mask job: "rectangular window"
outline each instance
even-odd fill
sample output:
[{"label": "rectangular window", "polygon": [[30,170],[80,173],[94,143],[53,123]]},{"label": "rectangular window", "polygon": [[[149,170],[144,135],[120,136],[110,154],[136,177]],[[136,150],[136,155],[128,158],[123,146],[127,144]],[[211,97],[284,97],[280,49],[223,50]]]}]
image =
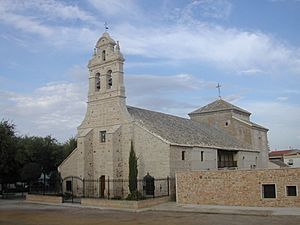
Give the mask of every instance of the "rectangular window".
[{"label": "rectangular window", "polygon": [[276,198],[276,191],[275,184],[263,184],[262,187],[262,197],[265,198]]},{"label": "rectangular window", "polygon": [[205,161],[204,160],[204,151],[201,151],[201,162]]},{"label": "rectangular window", "polygon": [[286,190],[287,196],[297,196],[297,187],[295,186],[286,186]]},{"label": "rectangular window", "polygon": [[106,142],[106,131],[100,131],[100,140],[102,143]]},{"label": "rectangular window", "polygon": [[72,181],[68,180],[66,182],[66,191],[72,191]]},{"label": "rectangular window", "polygon": [[234,160],[235,156],[237,153],[236,151],[220,150],[219,149],[217,153],[218,155],[218,168],[224,168],[233,167],[237,167],[237,161]]},{"label": "rectangular window", "polygon": [[182,151],[182,160],[185,160],[185,151]]}]

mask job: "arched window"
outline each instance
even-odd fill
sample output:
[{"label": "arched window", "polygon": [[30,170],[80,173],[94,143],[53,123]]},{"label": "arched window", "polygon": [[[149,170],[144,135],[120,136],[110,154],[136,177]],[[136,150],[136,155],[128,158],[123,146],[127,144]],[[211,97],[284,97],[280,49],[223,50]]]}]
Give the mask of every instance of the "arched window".
[{"label": "arched window", "polygon": [[107,88],[110,89],[111,89],[112,85],[112,72],[110,69],[107,74]]},{"label": "arched window", "polygon": [[97,72],[95,81],[96,91],[98,91],[100,90],[100,73],[98,73]]},{"label": "arched window", "polygon": [[106,59],[106,53],[104,49],[102,52],[102,60],[105,61]]}]

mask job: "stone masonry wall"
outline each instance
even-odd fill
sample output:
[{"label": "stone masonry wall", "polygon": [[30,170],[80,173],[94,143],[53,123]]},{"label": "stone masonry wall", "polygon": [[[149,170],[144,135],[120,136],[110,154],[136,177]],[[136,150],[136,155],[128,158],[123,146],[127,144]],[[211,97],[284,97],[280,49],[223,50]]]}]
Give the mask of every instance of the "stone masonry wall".
[{"label": "stone masonry wall", "polygon": [[84,160],[83,159],[82,154],[78,148],[76,148],[68,157],[58,168],[59,172],[61,173],[61,177],[64,178],[70,176],[75,176],[82,177],[82,174],[80,174],[80,165],[81,167],[83,166],[79,163]]},{"label": "stone masonry wall", "polygon": [[139,179],[143,179],[148,173],[156,178],[165,178],[170,175],[170,149],[169,145],[160,139],[149,132],[135,124],[134,129],[134,138],[133,142],[135,151],[138,158],[138,175]]},{"label": "stone masonry wall", "polygon": [[[225,205],[238,206],[257,206],[280,207],[300,207],[300,198],[298,193],[298,189],[300,186],[300,168],[289,168],[287,169],[271,169],[249,170],[225,171],[208,171],[180,172],[176,173],[176,178],[177,202],[181,204]],[[275,184],[276,190],[276,198],[262,198],[262,184]],[[286,186],[297,186],[297,196],[287,196],[286,190]]]}]

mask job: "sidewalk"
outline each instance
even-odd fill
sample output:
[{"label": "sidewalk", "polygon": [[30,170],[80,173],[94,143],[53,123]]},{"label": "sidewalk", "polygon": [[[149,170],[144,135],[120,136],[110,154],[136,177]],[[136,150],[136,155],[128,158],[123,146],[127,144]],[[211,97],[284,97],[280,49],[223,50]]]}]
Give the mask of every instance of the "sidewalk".
[{"label": "sidewalk", "polygon": [[[116,208],[107,207],[89,206],[85,206],[80,204],[64,203],[56,204],[52,203],[32,202],[27,202],[23,200],[9,200],[9,202],[14,203],[18,203],[18,207],[25,203],[32,203],[36,204],[53,206],[62,207],[70,207],[87,208],[103,210],[124,211],[131,212],[135,212],[140,213],[138,212],[152,211],[188,213],[216,214],[242,215],[268,216],[282,216],[280,215],[300,216],[300,208],[296,208],[262,207],[253,207],[231,206],[205,205],[180,204],[178,204],[175,202],[169,202],[147,208],[138,209]],[[5,207],[8,207],[7,203]]]},{"label": "sidewalk", "polygon": [[178,204],[175,202],[168,202],[149,208],[149,210],[156,211],[182,212],[200,213],[207,214],[214,214],[249,215],[267,216],[271,215],[293,215],[300,216],[300,208],[289,208],[267,207],[251,207],[229,206],[207,205]]}]

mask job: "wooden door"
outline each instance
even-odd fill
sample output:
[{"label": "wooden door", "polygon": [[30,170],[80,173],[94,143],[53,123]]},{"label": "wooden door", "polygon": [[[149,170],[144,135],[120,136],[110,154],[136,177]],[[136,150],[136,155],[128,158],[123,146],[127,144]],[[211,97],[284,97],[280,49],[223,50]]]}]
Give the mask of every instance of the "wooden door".
[{"label": "wooden door", "polygon": [[100,178],[100,197],[103,198],[104,198],[105,186],[105,177],[103,174]]}]

